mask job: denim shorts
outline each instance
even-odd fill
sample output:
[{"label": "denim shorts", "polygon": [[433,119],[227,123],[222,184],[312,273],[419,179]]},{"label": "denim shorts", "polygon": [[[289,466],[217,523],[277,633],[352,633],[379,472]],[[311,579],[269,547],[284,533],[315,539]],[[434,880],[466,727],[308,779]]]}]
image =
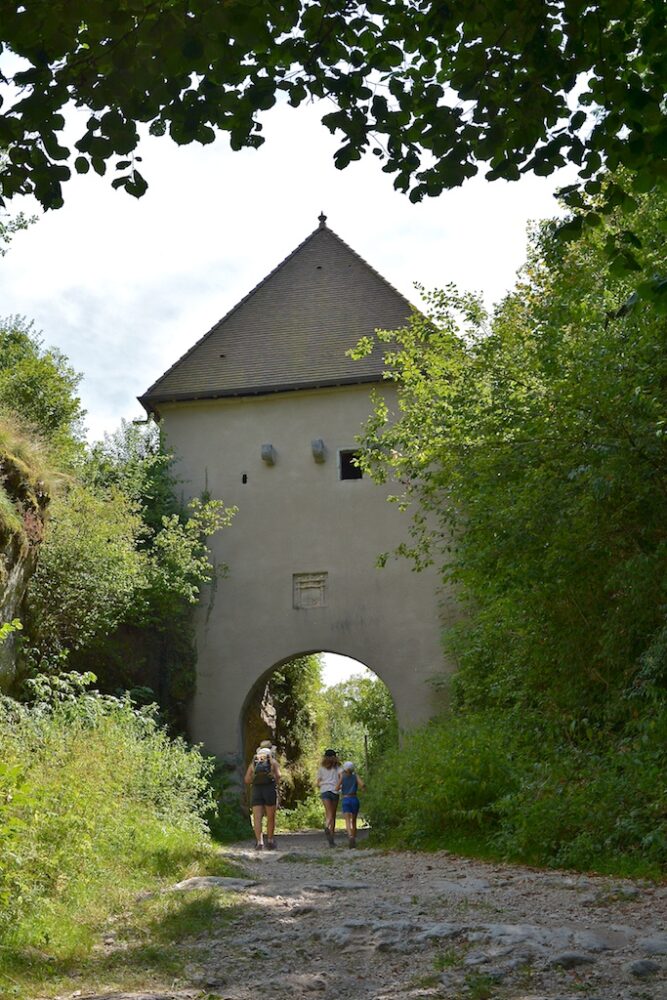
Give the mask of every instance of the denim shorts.
[{"label": "denim shorts", "polygon": [[343,814],[348,813],[355,815],[357,815],[359,811],[359,800],[357,796],[343,796],[342,803],[342,810]]},{"label": "denim shorts", "polygon": [[329,791],[325,791],[321,793],[320,798],[323,800],[327,800],[332,801],[337,803],[339,799],[339,794]]}]

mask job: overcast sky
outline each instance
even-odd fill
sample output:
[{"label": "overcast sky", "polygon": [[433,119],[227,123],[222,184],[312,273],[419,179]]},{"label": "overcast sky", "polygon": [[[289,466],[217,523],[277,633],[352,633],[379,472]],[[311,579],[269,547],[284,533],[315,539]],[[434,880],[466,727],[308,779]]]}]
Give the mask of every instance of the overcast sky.
[{"label": "overcast sky", "polygon": [[318,121],[328,107],[276,107],[264,117],[267,142],[260,150],[231,152],[224,137],[210,146],[177,147],[167,138],[146,140],[141,152],[149,190],[140,201],[110,187],[109,179],[90,173],[65,184],[65,207],[42,216],[28,231],[17,235],[7,256],[0,260],[0,315],[18,313],[35,320],[47,343],[59,346],[84,376],[82,394],[91,438],[114,429],[121,419],[143,415],[135,398],[314,229],[322,209],[332,229],[414,302],[413,282],[435,288],[453,280],[463,288],[483,291],[489,303],[498,300],[511,285],[524,256],[527,221],[556,214],[555,179],[527,178],[516,184],[478,180],[416,206],[396,191],[372,155],[340,172],[331,163],[336,142]]}]

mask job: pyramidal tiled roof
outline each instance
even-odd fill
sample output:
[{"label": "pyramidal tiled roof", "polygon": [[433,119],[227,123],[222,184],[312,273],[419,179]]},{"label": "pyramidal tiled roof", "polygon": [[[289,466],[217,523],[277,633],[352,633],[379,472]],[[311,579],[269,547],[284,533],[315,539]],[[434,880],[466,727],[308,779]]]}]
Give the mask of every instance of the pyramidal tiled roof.
[{"label": "pyramidal tiled roof", "polygon": [[305,240],[139,398],[148,411],[160,402],[252,394],[382,380],[384,345],[376,345],[369,357],[355,362],[345,354],[363,335],[371,335],[376,328],[396,329],[404,325],[412,309],[409,302],[326,225],[325,217],[320,215],[320,224]]}]

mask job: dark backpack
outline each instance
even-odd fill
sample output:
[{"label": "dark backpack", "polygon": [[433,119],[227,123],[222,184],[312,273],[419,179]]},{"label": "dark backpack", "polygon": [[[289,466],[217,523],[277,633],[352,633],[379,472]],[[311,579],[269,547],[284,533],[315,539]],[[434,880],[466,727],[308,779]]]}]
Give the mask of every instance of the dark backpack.
[{"label": "dark backpack", "polygon": [[273,783],[274,779],[273,775],[272,758],[268,755],[263,755],[255,759],[254,764],[254,784],[259,785],[263,785]]}]

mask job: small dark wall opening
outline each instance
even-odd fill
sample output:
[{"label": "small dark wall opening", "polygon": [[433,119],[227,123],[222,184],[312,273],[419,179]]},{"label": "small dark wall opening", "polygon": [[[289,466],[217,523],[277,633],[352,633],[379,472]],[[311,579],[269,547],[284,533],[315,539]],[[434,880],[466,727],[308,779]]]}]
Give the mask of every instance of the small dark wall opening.
[{"label": "small dark wall opening", "polygon": [[357,450],[340,450],[340,480],[353,480],[363,478],[362,469],[356,464],[359,454]]}]

